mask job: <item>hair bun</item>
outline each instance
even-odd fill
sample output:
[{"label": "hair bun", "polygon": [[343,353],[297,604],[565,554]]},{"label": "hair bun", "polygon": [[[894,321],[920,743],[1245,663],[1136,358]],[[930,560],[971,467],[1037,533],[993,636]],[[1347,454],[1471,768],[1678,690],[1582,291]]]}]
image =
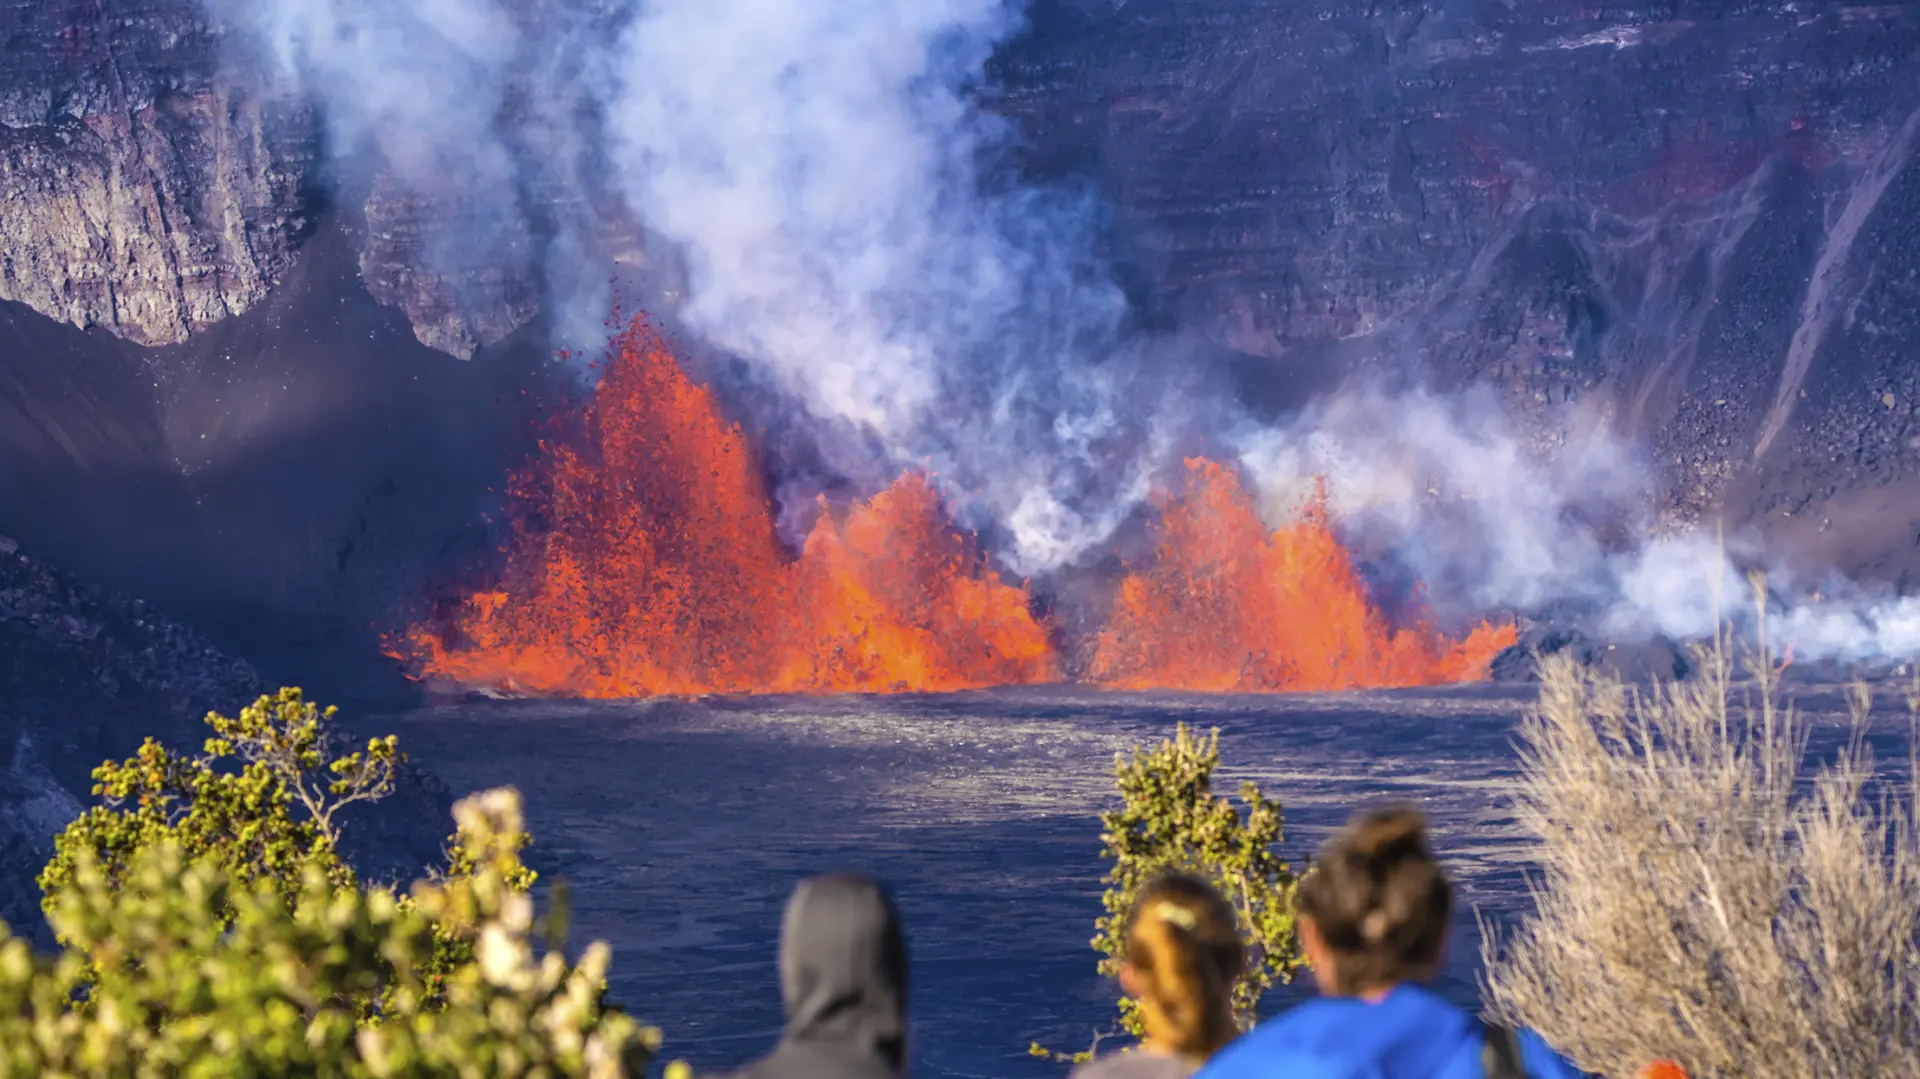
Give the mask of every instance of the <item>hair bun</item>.
[{"label": "hair bun", "polygon": [[1432,976],[1438,965],[1452,913],[1452,888],[1429,846],[1423,814],[1409,806],[1385,806],[1359,815],[1324,845],[1319,860],[1299,884],[1299,909],[1315,926],[1328,947],[1340,957],[1334,980],[1337,991],[1347,995]]},{"label": "hair bun", "polygon": [[1348,848],[1356,855],[1375,863],[1411,855],[1422,856],[1426,854],[1425,819],[1418,810],[1407,806],[1397,806],[1372,811],[1356,822],[1351,833]]}]

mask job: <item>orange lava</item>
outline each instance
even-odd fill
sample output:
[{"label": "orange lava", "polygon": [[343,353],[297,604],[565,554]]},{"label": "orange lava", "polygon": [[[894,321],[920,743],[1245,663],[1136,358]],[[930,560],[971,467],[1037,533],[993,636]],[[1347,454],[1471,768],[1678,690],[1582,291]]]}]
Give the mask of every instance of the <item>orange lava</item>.
[{"label": "orange lava", "polygon": [[1457,642],[1423,625],[1394,630],[1371,604],[1352,558],[1328,526],[1323,492],[1288,525],[1269,533],[1235,472],[1208,460],[1189,459],[1183,491],[1163,502],[1153,566],[1124,580],[1109,621],[1097,638],[1089,679],[1111,688],[1165,688],[1226,692],[1313,691],[1448,683],[1486,678],[1492,658],[1518,638],[1514,626],[1483,623]]},{"label": "orange lava", "polygon": [[605,698],[716,693],[939,691],[1054,680],[1058,666],[1046,629],[1031,613],[1028,591],[1001,581],[969,537],[955,530],[926,479],[912,473],[840,520],[824,512],[796,562],[779,544],[767,494],[744,434],[722,416],[709,389],[690,381],[657,333],[638,319],[614,344],[599,387],[581,417],[582,438],[543,444],[541,458],[515,478],[509,492],[522,504],[500,585],[465,598],[448,627],[414,626],[394,648],[421,676],[515,692]]},{"label": "orange lava", "polygon": [[[1026,588],[1001,581],[971,536],[956,530],[929,480],[911,472],[865,503],[837,513],[825,506],[797,558],[778,539],[766,488],[744,433],[723,417],[710,390],[690,380],[658,334],[638,319],[615,341],[594,397],[509,485],[518,513],[497,584],[463,598],[447,620],[414,626],[392,648],[420,677],[520,693],[610,698],[727,693],[921,692],[1047,682],[1060,678],[1058,656]],[[1493,656],[1516,640],[1513,626],[1482,624],[1457,642],[1423,624],[1395,630],[1372,604],[1351,557],[1329,528],[1323,494],[1277,532],[1265,528],[1235,473],[1211,461],[1189,460],[1183,490],[1162,502],[1155,563],[1123,581],[1110,620],[1096,639],[1088,680],[1109,687],[1261,692],[1433,684],[1484,678]]]},{"label": "orange lava", "polygon": [[942,502],[923,476],[910,473],[839,522],[824,513],[807,540],[797,568],[799,592],[793,629],[806,637],[782,679],[789,687],[880,692],[899,690],[948,690],[1051,681],[1058,676],[1052,643],[1030,613],[1028,592],[1001,582],[971,541],[948,524]]}]

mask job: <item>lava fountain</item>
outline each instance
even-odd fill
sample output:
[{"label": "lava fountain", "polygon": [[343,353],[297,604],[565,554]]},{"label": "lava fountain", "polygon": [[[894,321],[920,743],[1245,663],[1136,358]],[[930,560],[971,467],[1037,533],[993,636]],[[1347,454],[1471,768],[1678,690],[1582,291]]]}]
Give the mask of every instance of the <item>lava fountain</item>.
[{"label": "lava fountain", "polygon": [[[420,677],[517,693],[612,698],[719,693],[928,692],[1047,682],[1061,678],[1059,655],[1027,588],[1002,581],[973,537],[957,529],[927,477],[911,472],[865,503],[838,511],[825,505],[797,557],[781,545],[764,481],[745,435],[724,417],[710,389],[690,380],[656,331],[637,319],[612,343],[591,403],[564,417],[536,460],[511,478],[512,530],[497,583],[460,598],[448,617],[407,630],[390,649]],[[1122,582],[1111,619],[1095,640],[1088,680],[1107,687],[1262,692],[1431,684],[1484,678],[1493,655],[1516,639],[1513,627],[1484,624],[1457,642],[1423,625],[1388,626],[1327,520],[1323,497],[1277,532],[1264,527],[1236,473],[1210,461],[1192,460],[1182,489],[1162,501],[1154,561]]]},{"label": "lava fountain", "polygon": [[1334,690],[1434,684],[1485,679],[1492,658],[1518,638],[1514,626],[1483,623],[1462,640],[1455,641],[1422,624],[1393,629],[1372,602],[1351,556],[1329,527],[1323,488],[1288,525],[1269,533],[1236,473],[1212,461],[1189,459],[1182,488],[1162,498],[1153,564],[1123,580],[1109,621],[1096,640],[1089,679],[1111,688],[1257,692]]},{"label": "lava fountain", "polygon": [[1054,680],[1058,666],[1046,629],[1032,614],[1027,589],[1001,582],[971,538],[953,528],[936,493],[914,473],[840,519],[824,511],[796,561],[780,545],[765,487],[743,432],[723,417],[709,389],[690,380],[656,332],[637,319],[613,343],[592,401],[508,487],[516,508],[500,584],[464,598],[446,626],[414,626],[393,649],[424,677],[515,692],[605,698],[716,693],[943,691]]}]

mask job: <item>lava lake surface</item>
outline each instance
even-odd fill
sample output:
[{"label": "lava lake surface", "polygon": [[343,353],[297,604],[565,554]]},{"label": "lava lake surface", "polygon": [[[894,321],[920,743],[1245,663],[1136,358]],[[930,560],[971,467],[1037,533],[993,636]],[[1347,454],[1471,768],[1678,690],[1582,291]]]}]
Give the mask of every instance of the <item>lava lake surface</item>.
[{"label": "lava lake surface", "polygon": [[[460,793],[510,783],[526,794],[535,868],[572,886],[574,944],[600,938],[613,945],[612,997],[665,1033],[665,1054],[708,1071],[739,1066],[772,1046],[782,1025],[775,964],[779,912],[795,881],[835,868],[871,871],[895,889],[910,939],[913,1071],[924,1076],[1061,1076],[1065,1067],[1026,1055],[1029,1042],[1074,1052],[1112,1024],[1114,990],[1097,975],[1089,942],[1102,895],[1098,812],[1117,804],[1110,777],[1115,752],[1171,735],[1177,722],[1221,730],[1221,793],[1250,778],[1284,804],[1289,860],[1295,865],[1357,806],[1388,800],[1413,801],[1430,816],[1435,846],[1457,881],[1459,908],[1442,990],[1463,1003],[1476,998],[1480,916],[1501,925],[1527,910],[1527,840],[1512,823],[1513,729],[1535,694],[1528,686],[1480,686],[1324,695],[1234,696],[1115,694],[1061,687],[933,696],[776,698],[594,702],[532,700],[462,702],[369,719]],[[1799,704],[1817,720],[1813,752],[1828,753],[1845,735],[1844,703],[1835,688],[1799,689]],[[1883,761],[1906,762],[1907,718],[1884,692],[1872,735]],[[1307,992],[1304,980],[1270,993],[1262,1012],[1278,1010]]]}]

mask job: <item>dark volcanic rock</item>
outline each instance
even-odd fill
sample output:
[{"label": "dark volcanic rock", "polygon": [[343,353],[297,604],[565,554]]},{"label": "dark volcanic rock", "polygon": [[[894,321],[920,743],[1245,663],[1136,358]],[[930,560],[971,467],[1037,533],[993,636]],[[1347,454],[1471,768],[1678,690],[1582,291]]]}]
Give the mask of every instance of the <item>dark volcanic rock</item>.
[{"label": "dark volcanic rock", "polygon": [[209,709],[231,710],[257,694],[259,681],[250,665],[227,657],[203,637],[163,617],[142,602],[119,595],[97,595],[17,551],[10,540],[0,544],[0,618],[0,918],[23,931],[41,926],[34,876],[51,855],[51,838],[90,802],[91,770],[106,759],[128,756],[150,735],[176,746],[191,746],[202,736],[199,719]]},{"label": "dark volcanic rock", "polygon": [[1523,632],[1518,641],[1495,657],[1490,670],[1490,680],[1506,684],[1538,681],[1538,660],[1562,654],[1628,682],[1669,681],[1688,678],[1694,667],[1683,648],[1664,638],[1610,643],[1594,639],[1575,627],[1560,625],[1534,625]]},{"label": "dark volcanic rock", "polygon": [[[230,708],[255,696],[261,682],[248,663],[226,656],[205,637],[158,614],[143,601],[118,594],[97,594],[18,551],[14,540],[0,542],[0,625],[8,632],[9,674],[16,689],[36,680],[33,671],[51,672],[57,666],[84,667],[88,676],[71,682],[95,687],[108,699],[128,694],[161,713],[186,715],[195,721],[209,708]],[[88,761],[78,773],[55,763],[62,780],[84,778],[97,760],[85,739],[69,739]],[[40,746],[50,762],[65,759],[52,746]],[[4,705],[17,709],[22,696],[9,694]],[[32,662],[28,653],[38,653],[41,663]],[[48,679],[49,686],[68,680]]]},{"label": "dark volcanic rock", "polygon": [[419,344],[404,316],[371,300],[358,280],[351,234],[330,227],[315,234],[279,289],[248,313],[205,330],[183,345],[151,350],[50,324],[16,308],[0,314],[0,529],[34,550],[57,552],[62,567],[95,584],[147,597],[254,663],[276,683],[295,684],[343,705],[404,689],[391,664],[380,656],[380,635],[403,619],[426,590],[453,578],[491,548],[482,518],[504,473],[533,447],[535,403],[561,375],[538,344],[538,332],[464,363]]},{"label": "dark volcanic rock", "polygon": [[[129,757],[149,735],[176,749],[195,751],[208,733],[202,719],[210,709],[231,713],[257,696],[263,686],[253,667],[222,652],[209,639],[164,616],[145,602],[122,594],[96,592],[19,551],[15,541],[0,536],[0,919],[21,931],[44,932],[35,877],[52,853],[52,838],[91,802],[92,770],[105,760]],[[345,825],[349,856],[363,873],[377,880],[407,879],[437,859],[451,801],[440,781],[409,765],[393,797],[352,814]]]},{"label": "dark volcanic rock", "polygon": [[221,68],[219,34],[184,0],[119,0],[108,13],[94,0],[4,0],[0,7],[7,33],[0,56],[0,250],[0,299],[16,300],[77,327],[99,325],[144,344],[167,344],[255,305],[285,272],[316,208],[311,186],[319,150],[316,119],[302,102],[268,92],[256,76]]},{"label": "dark volcanic rock", "polygon": [[998,59],[1002,109],[1022,126],[1030,169],[1092,176],[1117,202],[1115,237],[1161,311],[1268,363],[1253,387],[1368,369],[1449,385],[1494,383],[1543,449],[1600,420],[1640,440],[1663,473],[1664,510],[1682,524],[1722,509],[1819,563],[1895,577],[1915,559],[1920,507],[1919,383],[1910,359],[1920,343],[1914,111],[1920,104],[1920,5],[1788,3],[1343,3],[1332,0],[1041,0],[1030,35]]}]

